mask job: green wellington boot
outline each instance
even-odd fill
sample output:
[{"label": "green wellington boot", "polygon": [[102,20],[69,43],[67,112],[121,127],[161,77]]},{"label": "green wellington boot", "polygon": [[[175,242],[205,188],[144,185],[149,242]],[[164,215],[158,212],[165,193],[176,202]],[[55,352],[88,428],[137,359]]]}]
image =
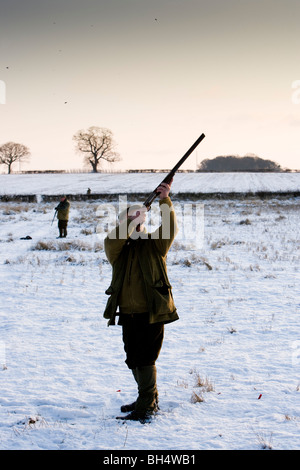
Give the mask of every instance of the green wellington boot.
[{"label": "green wellington boot", "polygon": [[158,396],[156,384],[156,365],[152,366],[147,366],[141,367],[136,369],[136,375],[138,386],[138,397],[134,405],[134,409],[127,415],[123,417],[117,417],[117,419],[139,421],[143,423],[149,422],[151,418],[158,408],[157,401],[158,403]]},{"label": "green wellington boot", "polygon": [[[122,404],[121,409],[120,407],[121,412],[125,412],[127,413],[132,411],[136,409],[135,408],[136,401],[133,402],[129,404],[123,405]],[[133,375],[138,385],[137,374],[136,369],[131,369]]]}]

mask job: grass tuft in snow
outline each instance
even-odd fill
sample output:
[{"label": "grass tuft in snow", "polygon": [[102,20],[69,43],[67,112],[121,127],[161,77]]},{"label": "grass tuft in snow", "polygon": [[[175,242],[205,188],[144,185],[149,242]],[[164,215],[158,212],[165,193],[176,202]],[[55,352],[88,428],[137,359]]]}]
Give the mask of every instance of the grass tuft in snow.
[{"label": "grass tuft in snow", "polygon": [[266,450],[272,450],[273,448],[273,433],[270,433],[269,437],[264,434],[256,434],[259,445],[261,449]]},{"label": "grass tuft in snow", "polygon": [[88,243],[81,240],[61,241],[54,241],[50,240],[44,241],[39,240],[31,249],[34,251],[68,251],[72,250],[83,251],[90,251],[97,252],[103,250],[103,244],[99,242],[93,243]]}]

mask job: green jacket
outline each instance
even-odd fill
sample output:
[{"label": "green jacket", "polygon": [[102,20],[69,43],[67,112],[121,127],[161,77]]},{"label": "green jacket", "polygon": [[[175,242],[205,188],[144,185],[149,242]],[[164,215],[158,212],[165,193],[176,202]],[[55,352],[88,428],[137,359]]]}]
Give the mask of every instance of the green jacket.
[{"label": "green jacket", "polygon": [[129,237],[134,233],[134,228],[130,228],[130,221],[126,220],[115,228],[106,238],[104,243],[106,255],[112,267],[112,282],[106,292],[109,297],[104,314],[104,318],[108,319],[108,325],[115,325],[115,317],[118,310],[124,314],[149,312],[150,323],[162,322],[167,323],[179,319],[172,295],[172,288],[168,279],[166,263],[167,254],[178,230],[175,213],[170,197],[160,200],[160,205],[162,216],[162,225],[150,235],[145,231],[141,233],[139,238],[135,240]]},{"label": "green jacket", "polygon": [[57,210],[57,217],[59,220],[63,220],[68,221],[69,217],[70,206],[70,202],[66,199],[66,200],[59,203],[55,210]]}]

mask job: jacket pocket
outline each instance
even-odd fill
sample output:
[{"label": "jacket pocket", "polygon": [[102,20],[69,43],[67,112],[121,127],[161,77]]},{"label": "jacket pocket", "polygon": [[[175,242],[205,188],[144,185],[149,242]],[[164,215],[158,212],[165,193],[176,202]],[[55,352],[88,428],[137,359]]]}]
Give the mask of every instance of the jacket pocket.
[{"label": "jacket pocket", "polygon": [[162,280],[161,280],[154,284],[154,288],[159,294],[164,295],[169,295],[170,291],[172,288],[172,286],[168,283],[167,283]]},{"label": "jacket pocket", "polygon": [[152,292],[153,296],[153,307],[154,311],[158,314],[163,313],[172,312],[174,309],[173,299],[171,290],[173,286],[161,280],[156,283],[153,286]]},{"label": "jacket pocket", "polygon": [[106,289],[105,294],[110,295],[112,295],[114,292],[114,290],[112,286],[109,286],[107,290]]}]

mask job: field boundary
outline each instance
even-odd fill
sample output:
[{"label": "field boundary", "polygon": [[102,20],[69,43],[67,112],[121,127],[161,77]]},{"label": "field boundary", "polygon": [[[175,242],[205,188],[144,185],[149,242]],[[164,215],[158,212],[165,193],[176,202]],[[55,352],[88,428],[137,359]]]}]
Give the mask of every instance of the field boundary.
[{"label": "field boundary", "polygon": [[[183,200],[204,200],[208,199],[225,200],[231,199],[236,200],[256,198],[264,199],[268,199],[276,197],[287,198],[296,198],[300,196],[300,191],[258,191],[256,192],[212,192],[204,193],[196,192],[172,193],[171,196],[174,201]],[[72,201],[95,201],[99,200],[103,201],[114,201],[119,197],[126,197],[128,201],[142,200],[148,196],[148,193],[134,192],[127,193],[125,192],[120,192],[118,193],[104,193],[82,194],[67,194],[68,199]],[[7,195],[0,195],[0,202],[50,202],[57,201],[61,194],[43,195],[27,194]]]}]

